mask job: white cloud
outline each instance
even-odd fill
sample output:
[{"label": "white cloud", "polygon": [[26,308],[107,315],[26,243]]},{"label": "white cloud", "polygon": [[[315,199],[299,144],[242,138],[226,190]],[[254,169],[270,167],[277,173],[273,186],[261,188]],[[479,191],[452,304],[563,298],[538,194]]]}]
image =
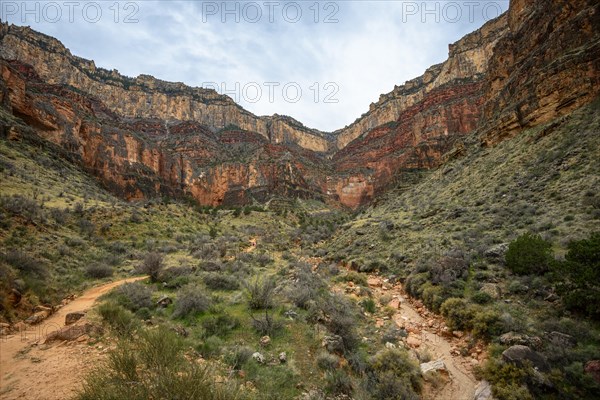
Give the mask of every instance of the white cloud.
[{"label": "white cloud", "polygon": [[[262,1],[238,3],[240,23],[235,23],[235,14],[224,15],[226,22],[221,22],[224,2],[162,1],[135,2],[139,9],[135,16],[140,22],[127,24],[122,21],[132,10],[125,1],[104,2],[102,18],[96,23],[87,22],[76,10],[72,24],[64,11],[62,19],[54,23],[44,22],[44,14],[40,8],[40,23],[35,23],[35,14],[2,16],[10,22],[31,26],[35,29],[58,38],[76,55],[95,60],[98,66],[117,69],[125,75],[151,74],[161,79],[184,82],[195,87],[207,82],[224,83],[229,91],[256,81],[263,95],[257,103],[246,101],[240,92],[240,104],[258,115],[285,114],[293,116],[308,126],[330,131],[343,127],[368,110],[369,104],[397,85],[422,74],[426,68],[445,59],[447,55],[447,45],[479,27],[485,20],[483,12],[492,17],[497,15],[498,9],[506,10],[509,1],[501,0],[491,6],[485,1],[474,7],[471,2],[342,1],[334,2],[301,1],[302,16],[296,24],[288,21],[295,16],[294,2],[281,2],[272,15],[274,22],[269,22],[269,9]],[[290,82],[296,82],[302,90],[302,96],[296,104],[286,100],[281,87]],[[457,4],[463,15],[456,23],[443,22],[445,16],[453,17],[449,3]],[[332,93],[335,87],[324,87],[329,82],[335,83],[340,90],[334,97],[339,103],[324,103],[325,96]],[[255,16],[256,5],[261,7],[262,19],[257,24],[244,21]],[[277,82],[281,85],[274,90],[274,102],[269,101],[269,87],[264,82]],[[336,10],[337,23],[323,23],[324,18]],[[246,94],[250,97],[256,96],[255,85],[249,85]],[[437,11],[441,22],[435,23],[436,13],[424,13],[425,8]],[[202,11],[213,10],[216,5],[217,14],[203,16]],[[115,22],[115,3],[119,11],[119,22]],[[228,2],[227,7],[233,8],[236,2]],[[314,22],[317,7],[319,23]],[[287,94],[293,97],[294,91],[291,87]],[[317,85],[319,97],[315,100]]]}]

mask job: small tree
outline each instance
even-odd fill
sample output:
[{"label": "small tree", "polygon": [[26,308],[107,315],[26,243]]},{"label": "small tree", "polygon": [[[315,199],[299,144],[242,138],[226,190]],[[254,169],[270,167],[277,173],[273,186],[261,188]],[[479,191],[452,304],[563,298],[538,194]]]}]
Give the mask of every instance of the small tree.
[{"label": "small tree", "polygon": [[155,252],[147,253],[142,263],[139,268],[139,271],[148,275],[149,275],[152,282],[157,282],[160,274],[164,267],[163,258],[162,254]]},{"label": "small tree", "polygon": [[534,273],[544,273],[548,271],[552,261],[551,244],[543,239],[538,235],[534,235],[529,233],[525,233],[510,243],[509,247],[505,255],[506,264],[509,269],[516,274],[523,275]]}]

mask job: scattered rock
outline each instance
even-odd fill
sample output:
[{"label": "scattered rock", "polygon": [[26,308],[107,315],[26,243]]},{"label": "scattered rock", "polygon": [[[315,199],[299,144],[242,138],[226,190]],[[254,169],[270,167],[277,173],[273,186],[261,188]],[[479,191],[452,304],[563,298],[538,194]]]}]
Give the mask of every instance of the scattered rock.
[{"label": "scattered rock", "polygon": [[271,342],[271,338],[268,336],[264,336],[262,337],[261,337],[259,342],[261,346],[265,347],[269,345]]},{"label": "scattered rock", "polygon": [[534,336],[530,336],[523,334],[519,334],[511,331],[501,335],[499,339],[500,343],[506,345],[510,346],[515,345],[519,345],[528,346],[535,349],[540,349],[542,346],[542,341],[540,337]]},{"label": "scattered rock", "polygon": [[483,380],[479,382],[475,388],[474,397],[473,395],[473,400],[493,400],[491,384],[487,381]]},{"label": "scattered rock", "polygon": [[410,347],[414,348],[418,348],[421,344],[421,340],[414,335],[409,335],[406,340],[406,344]]},{"label": "scattered rock", "polygon": [[165,295],[166,296],[162,296],[156,303],[156,305],[162,308],[165,308],[169,306],[169,305],[173,303],[173,301],[170,297]]},{"label": "scattered rock", "polygon": [[395,349],[397,347],[394,343],[388,342],[386,342],[385,345],[386,348],[391,349]]},{"label": "scattered rock", "polygon": [[22,298],[22,295],[20,291],[14,288],[12,288],[10,294],[8,298],[10,303],[13,307],[17,306],[20,302]]},{"label": "scattered rock", "polygon": [[182,326],[176,326],[171,329],[176,333],[176,334],[182,337],[188,337],[189,334],[187,330]]},{"label": "scattered rock", "polygon": [[446,367],[444,361],[440,359],[433,361],[429,362],[420,364],[421,373],[424,374],[431,371],[446,371]]},{"label": "scattered rock", "polygon": [[453,330],[452,335],[457,338],[462,338],[464,336],[464,332],[460,331],[454,331]]},{"label": "scattered rock", "polygon": [[504,255],[508,249],[509,245],[508,243],[503,243],[492,246],[484,252],[484,256],[491,259],[500,259],[504,257]]},{"label": "scattered rock", "polygon": [[323,340],[322,345],[324,347],[330,352],[343,352],[344,348],[343,344],[343,340],[341,336],[337,335],[334,335],[330,336],[325,336]]},{"label": "scattered rock", "polygon": [[282,363],[282,364],[287,362],[287,356],[286,352],[281,352],[278,357],[280,363]]},{"label": "scattered rock", "polygon": [[598,383],[600,383],[600,360],[591,360],[586,363],[584,369],[585,372],[591,375],[594,380]]},{"label": "scattered rock", "polygon": [[284,313],[284,316],[290,319],[294,320],[298,317],[298,313],[292,310],[289,310]]},{"label": "scattered rock", "polygon": [[47,335],[43,343],[47,343],[58,340],[61,341],[71,341],[75,340],[84,335],[89,335],[94,332],[101,332],[102,328],[96,325],[86,322],[85,324],[73,325],[67,326],[62,328]]},{"label": "scattered rock", "polygon": [[25,321],[26,324],[33,325],[41,323],[44,320],[50,315],[49,311],[42,310],[44,311],[39,311],[32,315],[28,318]]},{"label": "scattered rock", "polygon": [[558,300],[559,298],[559,296],[554,293],[549,293],[544,299],[544,301],[550,302],[554,302]]},{"label": "scattered rock", "polygon": [[505,362],[512,363],[519,366],[522,366],[524,361],[530,361],[536,369],[542,372],[547,372],[551,369],[549,365],[544,357],[527,346],[519,345],[514,345],[505,350],[502,354],[502,356]]},{"label": "scattered rock", "polygon": [[71,325],[73,324],[85,316],[85,312],[77,311],[79,312],[74,312],[68,313],[65,317],[65,325]]},{"label": "scattered rock", "polygon": [[252,358],[257,362],[261,364],[264,364],[265,360],[265,358],[261,353],[257,352],[256,352],[252,354]]},{"label": "scattered rock", "polygon": [[549,341],[556,346],[563,348],[573,348],[576,344],[576,340],[573,336],[559,332],[554,331],[550,333],[549,332],[548,337]]}]

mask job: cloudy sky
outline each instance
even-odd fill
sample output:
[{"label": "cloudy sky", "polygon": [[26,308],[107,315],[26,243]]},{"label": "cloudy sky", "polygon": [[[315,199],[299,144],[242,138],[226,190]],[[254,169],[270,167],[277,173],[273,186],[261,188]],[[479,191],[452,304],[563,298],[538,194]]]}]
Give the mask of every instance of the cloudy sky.
[{"label": "cloudy sky", "polygon": [[488,1],[267,1],[86,1],[17,1],[3,0],[0,6],[0,19],[20,25],[26,25],[59,39],[76,55],[95,60],[97,66],[117,70],[126,76],[149,74],[164,80],[183,82],[192,86],[212,87],[232,97],[244,107],[258,115],[283,114],[292,116],[310,127],[328,131],[338,129],[352,122],[369,108],[369,104],[394,87],[422,74],[426,68],[447,58],[448,45],[508,9],[508,0]]}]

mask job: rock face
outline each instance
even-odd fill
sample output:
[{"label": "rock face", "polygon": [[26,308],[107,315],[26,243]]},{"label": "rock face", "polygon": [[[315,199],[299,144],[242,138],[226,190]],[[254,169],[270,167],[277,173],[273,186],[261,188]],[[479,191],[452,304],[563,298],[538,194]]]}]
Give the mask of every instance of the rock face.
[{"label": "rock face", "polygon": [[95,66],[93,62],[74,56],[57,40],[27,28],[0,23],[0,111],[13,117],[2,118],[1,134],[12,139],[28,134],[40,137],[103,180],[108,188],[130,200],[159,195],[191,196],[203,205],[229,205],[268,200],[274,196],[313,198],[333,201],[352,208],[368,203],[392,185],[410,184],[414,171],[434,168],[467,150],[461,141],[469,135],[477,137],[483,145],[491,146],[525,129],[550,121],[594,100],[600,93],[600,5],[595,0],[512,0],[508,12],[450,46],[448,60],[385,95],[353,124],[332,133],[317,132],[286,116],[258,117],[240,107],[232,99],[211,90],[162,81],[146,75],[131,78]]}]

